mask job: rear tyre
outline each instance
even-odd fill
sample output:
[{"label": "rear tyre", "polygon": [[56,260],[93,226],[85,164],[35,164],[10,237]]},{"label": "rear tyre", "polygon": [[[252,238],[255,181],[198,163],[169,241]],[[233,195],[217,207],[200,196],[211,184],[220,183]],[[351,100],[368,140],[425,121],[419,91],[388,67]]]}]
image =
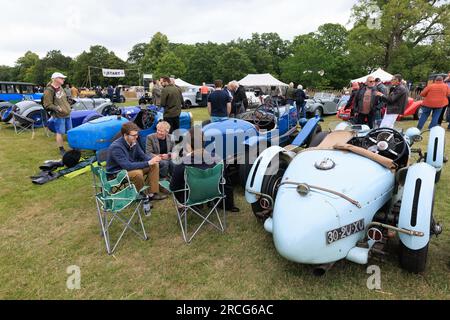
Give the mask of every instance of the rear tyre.
[{"label": "rear tyre", "polygon": [[[277,172],[272,175],[265,175],[262,185],[261,193],[269,195],[275,202],[276,195],[283,176],[289,164],[286,160],[279,158],[279,166]],[[269,210],[265,208],[261,205],[261,199],[256,202],[252,204],[252,210],[255,216],[259,220],[264,221],[272,215],[273,207]],[[276,163],[273,159],[268,168]]]}]

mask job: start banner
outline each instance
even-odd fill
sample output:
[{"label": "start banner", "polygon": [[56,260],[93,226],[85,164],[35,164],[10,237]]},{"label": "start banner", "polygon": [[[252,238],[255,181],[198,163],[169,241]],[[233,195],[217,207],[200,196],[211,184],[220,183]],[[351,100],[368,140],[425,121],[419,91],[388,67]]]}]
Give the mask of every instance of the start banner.
[{"label": "start banner", "polygon": [[117,69],[102,69],[103,76],[106,77],[125,77],[125,70]]}]

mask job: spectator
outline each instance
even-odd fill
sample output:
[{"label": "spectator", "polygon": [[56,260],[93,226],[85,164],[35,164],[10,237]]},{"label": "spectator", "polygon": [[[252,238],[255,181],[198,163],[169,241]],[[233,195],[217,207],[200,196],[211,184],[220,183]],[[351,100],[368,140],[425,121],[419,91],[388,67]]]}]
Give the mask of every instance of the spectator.
[{"label": "spectator", "polygon": [[295,98],[295,94],[294,83],[291,82],[286,92],[286,99],[288,104],[293,105],[294,105]]},{"label": "spectator", "polygon": [[112,103],[114,100],[114,89],[112,85],[109,85],[107,89],[107,95],[108,97],[111,101]]},{"label": "spectator", "polygon": [[72,98],[72,95],[71,90],[69,84],[66,84],[65,87],[64,91],[65,91],[67,98],[70,99]]},{"label": "spectator", "polygon": [[114,93],[116,101],[121,101],[121,88],[118,84],[115,88],[115,92]]},{"label": "spectator", "polygon": [[139,128],[134,122],[128,122],[122,125],[121,131],[122,137],[112,143],[108,149],[107,162],[107,171],[114,172],[121,170],[126,170],[132,182],[136,187],[137,191],[140,192],[144,186],[149,186],[145,193],[149,196],[150,200],[161,200],[168,197],[159,193],[159,163],[161,159],[159,156],[150,156],[144,153],[138,142],[139,132]]},{"label": "spectator", "polygon": [[240,114],[244,113],[248,108],[248,100],[246,95],[245,88],[238,83],[238,82],[234,80],[229,83],[228,88],[231,92],[232,94],[232,109],[231,114],[235,115],[233,116],[237,116]]},{"label": "spectator", "polygon": [[383,83],[380,78],[376,78],[375,81],[375,83],[377,91],[378,91],[386,95],[387,95],[388,91],[386,87]]},{"label": "spectator", "polygon": [[223,84],[222,80],[215,80],[215,91],[210,94],[208,98],[208,112],[211,117],[211,121],[214,122],[220,121],[228,119],[231,112],[231,102],[232,98],[230,96],[226,91],[221,88],[223,88]]},{"label": "spectator", "polygon": [[166,178],[172,175],[173,169],[172,154],[175,143],[173,136],[169,134],[170,130],[170,125],[167,121],[162,121],[157,124],[156,128],[157,132],[147,136],[146,145],[146,153],[151,156],[160,156],[161,160],[159,164],[159,174],[160,178]]},{"label": "spectator", "polygon": [[70,85],[71,91],[71,95],[73,99],[78,98],[79,96],[79,91],[74,85]]},{"label": "spectator", "polygon": [[161,97],[162,87],[160,81],[161,80],[155,80],[154,83],[154,85],[151,92],[152,93],[153,101],[156,106],[160,106],[161,104]]},{"label": "spectator", "polygon": [[301,113],[301,118],[306,118],[306,110],[305,106],[306,102],[306,95],[303,89],[303,86],[299,84],[297,87],[297,89],[295,92],[295,98],[298,118],[299,118]]},{"label": "spectator", "polygon": [[209,89],[206,85],[204,81],[200,89],[200,91],[202,102],[202,106],[207,106],[207,100],[209,92]]},{"label": "spectator", "polygon": [[50,110],[52,116],[55,120],[56,142],[60,152],[61,156],[63,156],[65,152],[64,146],[63,135],[72,128],[71,118],[70,120],[71,107],[64,89],[62,87],[66,78],[66,76],[58,72],[54,72],[51,77],[51,81],[44,90],[43,105],[46,110]]},{"label": "spectator", "polygon": [[398,115],[403,114],[403,113],[408,101],[408,91],[406,87],[402,84],[403,79],[400,74],[396,74],[391,81],[392,86],[391,91],[388,96],[378,91],[377,94],[381,99],[381,101],[385,102],[387,106],[386,108],[386,112],[382,121],[380,127],[384,127],[393,128],[398,117]]},{"label": "spectator", "polygon": [[448,100],[450,93],[450,89],[447,84],[443,82],[443,77],[439,76],[435,78],[435,82],[429,85],[421,92],[421,96],[425,98],[423,102],[422,109],[422,113],[419,120],[417,127],[421,130],[423,129],[425,123],[432,111],[432,118],[431,122],[429,126],[430,129],[438,125],[438,121],[441,114],[445,108],[448,104]]},{"label": "spectator", "polygon": [[[190,166],[202,169],[206,169],[214,167],[220,160],[219,158],[213,157],[204,149],[204,136],[201,127],[192,127],[186,137],[185,147],[187,154],[181,159],[181,163],[176,165],[174,168],[173,174],[170,185],[170,189],[174,191],[184,189],[185,187],[184,171],[186,166]],[[224,176],[226,180],[225,191],[226,198],[225,201],[225,210],[233,212],[239,212],[240,210],[235,206],[234,201],[233,187],[232,187],[227,168],[224,171]],[[175,195],[179,202],[184,202],[184,192],[176,192]]]},{"label": "spectator", "polygon": [[355,98],[354,111],[357,115],[357,124],[366,124],[372,129],[374,126],[375,114],[379,99],[377,95],[377,90],[375,84],[375,80],[373,76],[369,76],[366,81],[366,86],[359,90]]},{"label": "spectator", "polygon": [[162,77],[160,80],[163,87],[161,94],[161,106],[164,107],[164,121],[168,122],[171,126],[170,133],[172,133],[176,130],[178,130],[180,125],[180,121],[179,116],[180,116],[183,103],[182,93],[181,90],[171,83],[171,79],[168,77]]},{"label": "spectator", "polygon": [[101,98],[103,97],[102,92],[102,88],[101,86],[97,86],[95,89],[95,93],[96,97]]}]

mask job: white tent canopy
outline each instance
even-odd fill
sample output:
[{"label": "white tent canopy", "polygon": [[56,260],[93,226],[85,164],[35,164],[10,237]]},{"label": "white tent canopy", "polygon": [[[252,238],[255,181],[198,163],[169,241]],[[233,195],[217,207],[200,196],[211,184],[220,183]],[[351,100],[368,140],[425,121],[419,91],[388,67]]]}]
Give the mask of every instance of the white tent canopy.
[{"label": "white tent canopy", "polygon": [[280,81],[274,77],[270,74],[266,73],[268,74],[250,74],[245,77],[239,81],[238,81],[240,85],[251,87],[270,87],[274,86],[279,87],[288,87],[288,85]]},{"label": "white tent canopy", "polygon": [[175,84],[180,87],[183,88],[196,87],[196,86],[186,82],[186,81],[183,80],[179,78],[178,78],[176,79],[175,80]]},{"label": "white tent canopy", "polygon": [[377,69],[377,70],[370,74],[360,78],[352,80],[351,82],[353,83],[355,82],[359,83],[366,82],[367,77],[371,76],[375,78],[381,78],[379,79],[383,82],[389,82],[392,80],[393,76],[393,75],[385,71],[380,68]]}]

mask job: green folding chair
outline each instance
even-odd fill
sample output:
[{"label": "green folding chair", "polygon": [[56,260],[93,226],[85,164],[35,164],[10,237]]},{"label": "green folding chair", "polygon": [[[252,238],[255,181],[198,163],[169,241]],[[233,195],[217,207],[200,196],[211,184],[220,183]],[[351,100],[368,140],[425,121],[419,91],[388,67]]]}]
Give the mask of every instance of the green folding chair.
[{"label": "green folding chair", "polygon": [[[174,201],[177,212],[177,216],[181,229],[183,238],[186,243],[190,243],[204,225],[207,223],[222,232],[224,232],[226,228],[225,195],[224,189],[225,181],[223,176],[224,166],[223,161],[212,168],[206,169],[202,169],[186,166],[184,175],[185,179],[185,188],[183,189],[174,191],[170,189],[170,181],[160,181],[160,185],[171,193]],[[201,218],[201,222],[189,235],[188,224],[188,214],[191,212]],[[175,195],[179,193],[184,193],[184,200],[182,204]],[[219,214],[218,207],[221,202],[223,210],[223,223]],[[210,218],[214,212],[218,223],[214,223]],[[207,209],[204,213],[203,210],[198,207],[202,205],[206,205]]]},{"label": "green folding chair", "polygon": [[[127,230],[132,230],[140,239],[149,240],[142,220],[141,210],[143,202],[143,198],[139,192],[137,192],[135,185],[131,183],[128,174],[126,170],[119,171],[113,179],[108,180],[107,173],[104,167],[91,165],[91,169],[93,176],[98,217],[101,228],[102,236],[103,236],[108,254],[112,254],[121,240]],[[123,227],[122,231],[111,250],[110,233],[110,229],[114,221],[120,222]],[[136,216],[138,220],[137,223],[140,224],[142,230],[138,232],[131,224]],[[125,211],[133,212],[126,217]]]}]

